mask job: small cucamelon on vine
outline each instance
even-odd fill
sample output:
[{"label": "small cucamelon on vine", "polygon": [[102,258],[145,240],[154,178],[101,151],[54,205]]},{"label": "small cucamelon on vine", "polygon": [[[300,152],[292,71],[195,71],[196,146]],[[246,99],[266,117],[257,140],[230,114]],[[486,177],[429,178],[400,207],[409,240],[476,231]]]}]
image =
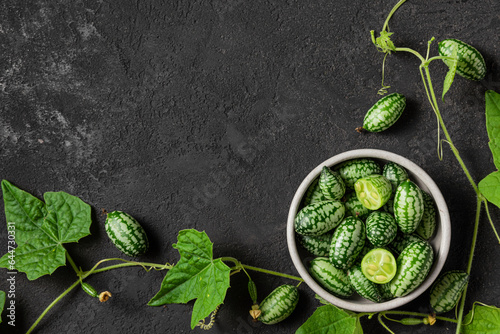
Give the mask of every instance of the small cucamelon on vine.
[{"label": "small cucamelon on vine", "polygon": [[[454,49],[456,47],[458,59],[456,73],[469,80],[480,80],[484,78],[486,74],[486,64],[483,57],[479,51],[470,45],[459,40],[455,39],[446,39],[438,42],[439,55],[451,57]],[[449,66],[451,61],[443,58],[443,62]]]},{"label": "small cucamelon on vine", "polygon": [[324,201],[311,204],[301,209],[295,219],[295,230],[298,234],[307,235],[321,235],[335,228],[342,220],[345,214],[345,206],[339,201]]},{"label": "small cucamelon on vine", "polygon": [[399,228],[405,234],[413,233],[416,229],[422,218],[424,211],[424,204],[422,192],[416,184],[409,180],[402,182],[398,187],[394,199],[394,215]]},{"label": "small cucamelon on vine", "polygon": [[84,282],[82,282],[81,285],[82,289],[88,294],[92,297],[96,298],[100,298],[99,297],[98,293],[95,288],[88,283]]},{"label": "small cucamelon on vine", "polygon": [[345,298],[349,297],[353,294],[354,290],[345,271],[334,267],[326,257],[318,257],[309,262],[309,272],[314,279],[323,286],[323,287],[334,295],[340,298]]},{"label": "small cucamelon on vine", "polygon": [[337,172],[333,171],[328,167],[324,166],[321,173],[319,180],[319,185],[323,193],[324,197],[328,200],[340,200],[344,196],[346,188],[345,184],[343,180]]},{"label": "small cucamelon on vine", "polygon": [[443,274],[435,281],[430,290],[430,304],[432,309],[436,314],[448,312],[453,309],[458,302],[463,291],[469,280],[469,276],[466,272],[458,270],[450,271]]},{"label": "small cucamelon on vine", "polygon": [[360,219],[351,216],[344,219],[334,232],[332,239],[329,256],[330,261],[334,267],[345,270],[349,268],[355,261],[364,246],[366,237],[365,225]]},{"label": "small cucamelon on vine", "polygon": [[334,168],[340,175],[344,181],[347,188],[352,189],[354,188],[354,184],[358,179],[368,175],[377,174],[381,174],[382,170],[378,163],[372,159],[368,158],[361,158],[357,159],[353,159],[346,161],[342,163],[338,166]]},{"label": "small cucamelon on vine", "polygon": [[135,257],[143,254],[147,251],[149,244],[146,233],[142,227],[137,221],[137,220],[127,213],[119,211],[115,211],[107,213],[107,217],[105,223],[105,228],[108,236],[112,242],[120,251],[129,256]]},{"label": "small cucamelon on vine", "polygon": [[297,287],[286,284],[278,287],[269,294],[259,305],[261,313],[258,320],[267,325],[275,324],[285,319],[294,311],[299,299],[299,295]]},{"label": "small cucamelon on vine", "polygon": [[362,129],[371,132],[380,132],[385,130],[392,126],[401,116],[406,106],[406,98],[402,94],[396,93],[392,93],[380,99],[369,109],[364,118]]}]

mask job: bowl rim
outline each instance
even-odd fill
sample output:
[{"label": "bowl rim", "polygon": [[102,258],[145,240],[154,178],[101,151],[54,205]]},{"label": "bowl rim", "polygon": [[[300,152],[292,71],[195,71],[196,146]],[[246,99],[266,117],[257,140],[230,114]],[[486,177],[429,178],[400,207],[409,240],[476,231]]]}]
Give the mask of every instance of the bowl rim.
[{"label": "bowl rim", "polygon": [[[451,237],[451,226],[449,212],[444,198],[439,188],[429,175],[420,167],[408,159],[398,154],[378,149],[355,149],[338,154],[321,163],[308,174],[299,186],[294,196],[290,206],[287,222],[287,244],[292,261],[299,274],[313,291],[328,302],[342,308],[357,312],[378,312],[393,309],[404,305],[418,297],[429,288],[441,272],[449,252]],[[404,167],[411,174],[417,176],[426,187],[426,189],[434,199],[440,220],[438,232],[441,236],[434,253],[434,263],[428,276],[420,286],[408,295],[380,303],[360,303],[336,297],[324,289],[311,277],[300,256],[297,247],[294,226],[294,220],[303,196],[314,179],[320,175],[323,166],[332,166],[355,158],[371,158],[392,161]]]}]

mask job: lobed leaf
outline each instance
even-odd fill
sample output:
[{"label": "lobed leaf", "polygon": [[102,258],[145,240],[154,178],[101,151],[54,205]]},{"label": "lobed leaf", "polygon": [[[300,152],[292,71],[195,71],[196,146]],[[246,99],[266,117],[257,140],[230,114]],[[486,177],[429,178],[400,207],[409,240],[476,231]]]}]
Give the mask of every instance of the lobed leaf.
[{"label": "lobed leaf", "polygon": [[[497,169],[500,169],[500,94],[490,90],[485,93],[486,107],[486,124],[488,135],[490,140],[489,145],[493,157],[494,163]],[[485,197],[489,201],[499,207],[500,207],[500,172],[496,171],[487,176],[479,182],[478,186],[480,191]]]},{"label": "lobed leaf", "polygon": [[165,304],[180,303],[186,303],[196,298],[191,319],[191,328],[193,329],[199,321],[207,317],[224,301],[227,290],[229,287],[229,280],[230,268],[219,259],[214,260],[212,249],[213,245],[205,232],[200,232],[193,229],[179,231],[178,242],[172,246],[177,249],[181,257],[179,261],[166,275],[157,294],[149,301],[148,305],[153,306],[160,306]]},{"label": "lobed leaf", "polygon": [[359,318],[354,315],[351,315],[333,305],[325,305],[317,308],[311,317],[297,330],[295,334],[326,334],[330,333],[343,334],[361,334],[363,333]]},{"label": "lobed leaf", "polygon": [[66,251],[62,243],[76,242],[81,238],[90,234],[91,214],[91,207],[78,198],[63,192],[54,193],[50,192],[45,194],[45,203],[28,193],[19,189],[4,179],[1,184],[4,200],[7,223],[14,223],[15,229],[15,240],[18,245],[14,254],[6,253],[0,260],[0,267],[12,269],[9,260],[13,259],[15,263],[13,267],[19,271],[26,273],[29,280],[34,280],[41,276],[53,273],[58,267],[66,265]]},{"label": "lobed leaf", "polygon": [[486,125],[489,138],[490,141],[489,144],[493,157],[495,166],[496,166],[497,170],[500,169],[500,94],[492,90],[488,90],[485,94],[486,106]]},{"label": "lobed leaf", "polygon": [[493,306],[481,305],[474,305],[472,310],[468,313],[464,319],[464,323],[462,327],[462,333],[465,334],[495,334],[500,332],[500,309]]}]

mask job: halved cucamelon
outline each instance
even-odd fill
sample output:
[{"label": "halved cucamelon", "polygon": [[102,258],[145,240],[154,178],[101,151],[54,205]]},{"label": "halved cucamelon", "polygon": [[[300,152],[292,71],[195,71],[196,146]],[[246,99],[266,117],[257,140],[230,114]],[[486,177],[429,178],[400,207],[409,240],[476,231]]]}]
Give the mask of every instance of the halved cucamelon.
[{"label": "halved cucamelon", "polygon": [[377,284],[384,284],[390,282],[395,275],[397,269],[396,260],[390,251],[382,248],[375,248],[366,254],[363,258],[361,262],[361,267],[362,271],[366,278],[373,282]]},{"label": "halved cucamelon", "polygon": [[404,111],[406,104],[406,98],[402,94],[396,93],[392,93],[378,100],[368,111],[365,116],[363,124],[363,129],[370,132],[380,132],[386,130],[398,120]]},{"label": "halved cucamelon", "polygon": [[366,236],[364,223],[359,218],[353,217],[347,217],[342,222],[335,230],[332,239],[329,256],[330,261],[334,267],[345,270],[349,268],[355,261],[357,257],[363,248],[365,243]]},{"label": "halved cucamelon", "polygon": [[301,209],[295,219],[295,231],[300,234],[305,235],[321,235],[335,228],[342,220],[345,214],[345,208],[342,202],[336,201],[324,201],[311,204]]},{"label": "halved cucamelon", "polygon": [[397,224],[395,219],[390,213],[378,211],[375,211],[370,214],[365,221],[367,238],[370,242],[372,244],[377,247],[382,247],[387,245],[393,241],[397,234]]},{"label": "halved cucamelon", "polygon": [[309,271],[312,277],[327,290],[336,296],[342,298],[346,298],[352,295],[354,291],[346,272],[343,270],[335,268],[326,257],[319,257],[312,260],[309,264]]},{"label": "halved cucamelon", "polygon": [[297,288],[292,285],[285,284],[278,287],[274,290],[261,302],[259,306],[261,313],[258,318],[262,323],[272,325],[270,324],[275,324],[285,319],[294,311],[299,299],[299,294]]},{"label": "halved cucamelon", "polygon": [[328,200],[340,200],[344,196],[346,188],[345,184],[343,180],[337,172],[333,171],[328,167],[324,166],[321,173],[319,180],[319,185],[323,193],[324,197]]},{"label": "halved cucamelon", "polygon": [[127,213],[119,211],[115,211],[107,213],[107,217],[105,223],[105,229],[109,238],[112,242],[120,251],[129,256],[138,256],[146,252],[149,246],[148,239],[146,233],[142,227],[137,221],[137,220]]},{"label": "halved cucamelon", "polygon": [[366,176],[359,179],[355,182],[354,188],[358,199],[362,204],[362,205],[371,210],[376,210],[380,208],[388,201],[391,196],[392,192],[392,186],[390,182],[383,176],[378,174],[373,174],[375,175]]},{"label": "halved cucamelon", "polygon": [[359,158],[346,161],[342,163],[337,167],[335,169],[340,175],[344,181],[347,188],[353,189],[355,183],[358,179],[368,175],[377,174],[381,174],[382,171],[380,166],[373,159],[367,158]]},{"label": "halved cucamelon", "polygon": [[410,293],[420,286],[427,276],[433,263],[433,250],[431,245],[425,241],[414,241],[406,247],[397,258],[397,271],[395,277],[391,280],[390,285],[391,293],[396,297],[401,297]]},{"label": "halved cucamelon", "polygon": [[430,303],[433,310],[436,314],[448,312],[453,309],[457,303],[469,279],[469,275],[463,271],[456,270],[452,271],[449,271],[441,275],[432,286],[430,290]]},{"label": "halved cucamelon", "polygon": [[394,215],[399,228],[404,233],[409,234],[414,232],[423,216],[424,209],[424,205],[422,192],[416,184],[409,180],[402,182],[398,187],[394,199]]},{"label": "halved cucamelon", "polygon": [[[439,42],[438,47],[440,55],[451,57],[453,53],[453,49],[456,48],[457,52],[458,60],[456,73],[469,80],[480,80],[484,78],[486,73],[486,65],[483,57],[479,51],[470,45],[459,40],[455,39],[446,39]],[[451,61],[445,59],[442,61],[449,66]]]}]

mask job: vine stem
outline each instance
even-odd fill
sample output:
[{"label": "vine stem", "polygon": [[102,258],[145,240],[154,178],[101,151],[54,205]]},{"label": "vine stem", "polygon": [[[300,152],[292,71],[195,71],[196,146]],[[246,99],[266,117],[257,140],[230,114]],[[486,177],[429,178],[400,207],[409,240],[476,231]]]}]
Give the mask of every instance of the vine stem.
[{"label": "vine stem", "polygon": [[77,276],[80,276],[81,274],[81,269],[79,269],[74,261],[69,254],[67,250],[66,249],[65,254],[67,259],[71,266],[74,270],[76,272]]},{"label": "vine stem", "polygon": [[[406,315],[418,317],[428,317],[428,314],[420,313],[416,312],[402,311],[383,311],[385,312],[380,312],[384,315],[389,315],[387,314],[394,315]],[[448,322],[457,323],[457,320],[455,319],[445,317],[437,316],[436,315],[435,319]]]},{"label": "vine stem", "polygon": [[235,258],[231,257],[222,257],[221,260],[224,261],[228,261],[233,263],[236,265],[230,270],[246,269],[250,270],[264,273],[272,275],[286,278],[294,280],[301,282],[305,281],[300,277],[282,273],[280,272],[265,269],[252,266],[243,264]]},{"label": "vine stem", "polygon": [[384,31],[386,31],[388,27],[388,24],[392,16],[400,6],[406,2],[406,0],[400,0],[393,8],[389,14],[388,15],[382,29]]},{"label": "vine stem", "polygon": [[[35,328],[47,313],[64,297],[76,287],[80,284],[82,280],[93,274],[99,273],[107,271],[114,269],[133,266],[141,266],[147,270],[147,267],[154,268],[158,270],[171,269],[173,266],[169,264],[160,264],[141,262],[135,262],[117,258],[110,259],[106,259],[99,261],[91,270],[84,272],[79,270],[77,273],[80,278],[76,281],[62,293],[52,301],[41,314],[25,334],[30,334]],[[102,263],[115,260],[122,261],[126,263],[112,265],[99,269],[95,269]],[[76,268],[76,265],[73,267]]]}]

